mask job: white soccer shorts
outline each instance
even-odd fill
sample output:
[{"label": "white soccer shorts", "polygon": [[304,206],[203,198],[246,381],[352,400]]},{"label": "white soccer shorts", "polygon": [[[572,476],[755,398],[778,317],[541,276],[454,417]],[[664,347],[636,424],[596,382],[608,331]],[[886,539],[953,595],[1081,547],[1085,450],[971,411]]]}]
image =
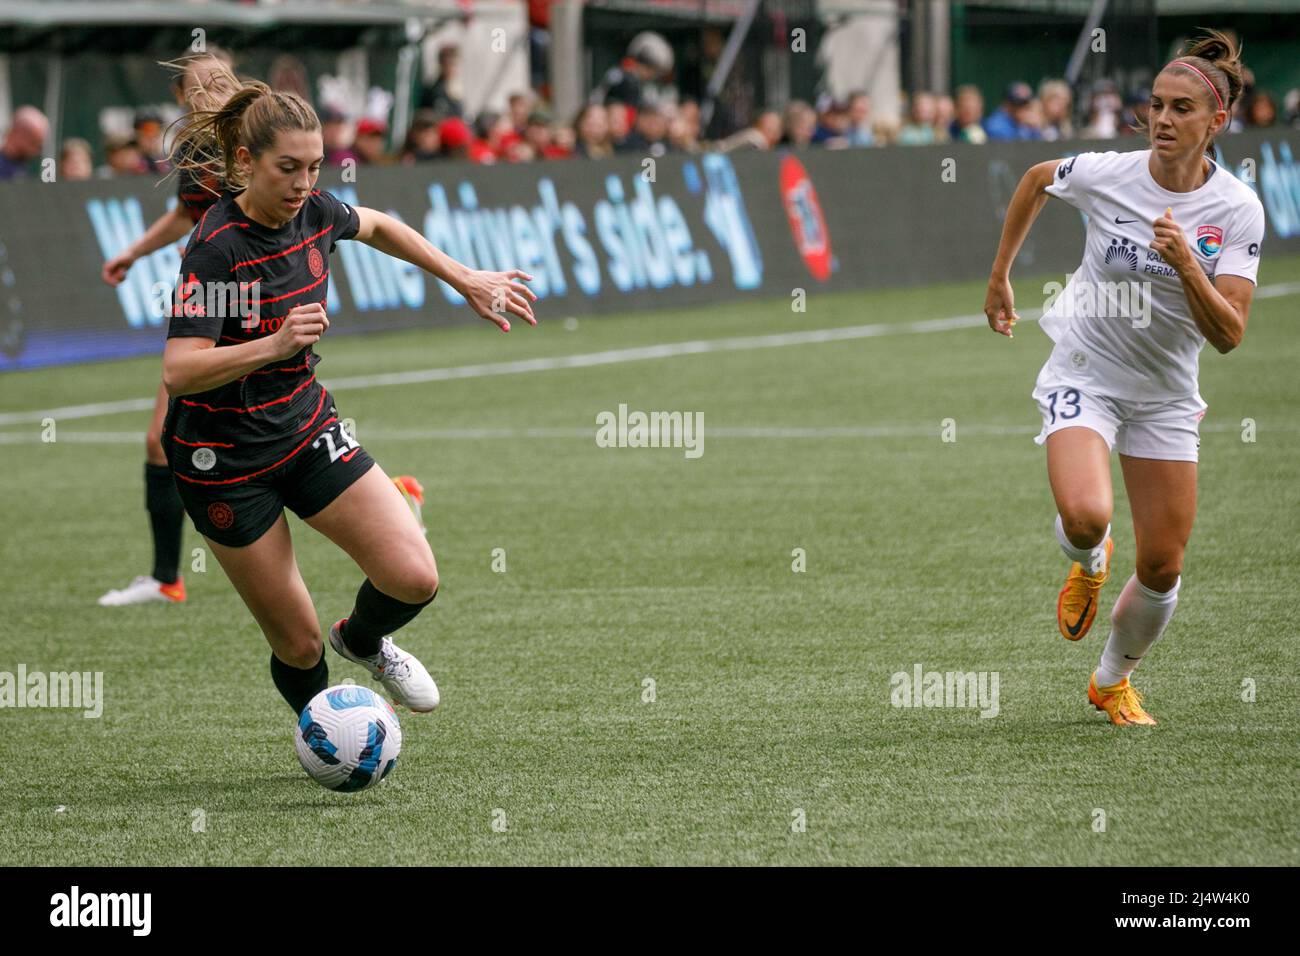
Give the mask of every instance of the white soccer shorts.
[{"label": "white soccer shorts", "polygon": [[1039,376],[1032,394],[1042,416],[1043,426],[1034,442],[1043,446],[1051,433],[1069,427],[1087,427],[1101,435],[1111,449],[1129,457],[1198,462],[1200,422],[1208,407],[1199,394],[1178,400],[1161,402],[1134,402],[1113,398],[1058,381],[1046,364]]}]

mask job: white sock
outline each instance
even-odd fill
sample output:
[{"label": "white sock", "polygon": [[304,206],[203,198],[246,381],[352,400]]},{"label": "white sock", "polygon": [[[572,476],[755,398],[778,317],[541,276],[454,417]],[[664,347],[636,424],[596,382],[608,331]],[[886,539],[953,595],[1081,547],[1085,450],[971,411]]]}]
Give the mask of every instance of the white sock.
[{"label": "white sock", "polygon": [[1110,536],[1111,528],[1109,522],[1099,544],[1092,548],[1080,548],[1071,543],[1064,530],[1062,519],[1058,512],[1055,521],[1055,529],[1057,538],[1065,555],[1072,561],[1082,565],[1085,573],[1092,575],[1104,570],[1106,566],[1106,543]]},{"label": "white sock", "polygon": [[1175,610],[1181,578],[1177,579],[1171,591],[1160,593],[1143,585],[1134,574],[1128,581],[1112,609],[1110,634],[1101,656],[1096,678],[1099,687],[1111,686],[1120,682],[1132,673],[1141,659],[1158,640],[1169,622]]}]

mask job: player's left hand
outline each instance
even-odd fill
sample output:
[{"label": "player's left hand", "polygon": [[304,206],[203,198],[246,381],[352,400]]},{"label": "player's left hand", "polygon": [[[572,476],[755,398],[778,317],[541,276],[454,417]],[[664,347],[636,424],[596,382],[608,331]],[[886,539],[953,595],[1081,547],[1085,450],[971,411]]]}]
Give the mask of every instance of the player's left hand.
[{"label": "player's left hand", "polygon": [[1195,261],[1182,229],[1173,221],[1171,208],[1167,208],[1165,214],[1153,222],[1155,238],[1150,245],[1151,249],[1159,253],[1166,263],[1181,273],[1195,266]]},{"label": "player's left hand", "polygon": [[506,333],[510,330],[509,314],[513,314],[536,326],[537,322],[530,303],[537,300],[536,294],[523,283],[532,280],[532,276],[518,269],[501,272],[472,270],[467,273],[460,292],[477,314],[497,325]]}]

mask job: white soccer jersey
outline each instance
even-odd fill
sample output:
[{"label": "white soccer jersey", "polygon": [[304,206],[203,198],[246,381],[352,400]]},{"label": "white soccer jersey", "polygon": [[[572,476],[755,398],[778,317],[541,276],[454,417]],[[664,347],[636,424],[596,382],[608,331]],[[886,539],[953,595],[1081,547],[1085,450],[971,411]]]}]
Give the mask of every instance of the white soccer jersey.
[{"label": "white soccer jersey", "polygon": [[1198,394],[1198,358],[1205,341],[1193,319],[1177,272],[1149,247],[1154,238],[1153,222],[1169,208],[1184,232],[1195,259],[1212,281],[1218,275],[1240,275],[1255,283],[1264,231],[1264,208],[1252,190],[1227,169],[1212,162],[1211,176],[1196,190],[1184,193],[1169,191],[1155,182],[1148,168],[1150,149],[1127,152],[1086,152],[1061,162],[1047,192],[1070,203],[1087,215],[1085,253],[1081,265],[1042,316],[1041,326],[1056,343],[1049,364],[1058,381],[1127,401],[1171,401]]}]

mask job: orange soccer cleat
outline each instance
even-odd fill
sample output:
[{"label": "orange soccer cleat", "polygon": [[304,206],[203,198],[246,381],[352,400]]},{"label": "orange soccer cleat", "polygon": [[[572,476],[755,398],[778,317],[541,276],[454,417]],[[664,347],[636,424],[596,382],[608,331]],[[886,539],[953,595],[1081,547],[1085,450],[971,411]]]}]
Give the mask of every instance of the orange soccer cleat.
[{"label": "orange soccer cleat", "polygon": [[1114,547],[1113,539],[1108,538],[1106,545],[1106,567],[1096,575],[1086,575],[1081,564],[1073,562],[1066,581],[1058,595],[1057,611],[1058,627],[1062,636],[1071,641],[1078,641],[1089,631],[1097,612],[1101,589],[1108,578],[1110,565]]},{"label": "orange soccer cleat", "polygon": [[1114,725],[1144,725],[1153,726],[1158,723],[1142,706],[1142,697],[1126,677],[1118,684],[1106,687],[1098,687],[1095,672],[1091,676],[1088,691],[1088,699],[1097,709],[1105,712]]}]

